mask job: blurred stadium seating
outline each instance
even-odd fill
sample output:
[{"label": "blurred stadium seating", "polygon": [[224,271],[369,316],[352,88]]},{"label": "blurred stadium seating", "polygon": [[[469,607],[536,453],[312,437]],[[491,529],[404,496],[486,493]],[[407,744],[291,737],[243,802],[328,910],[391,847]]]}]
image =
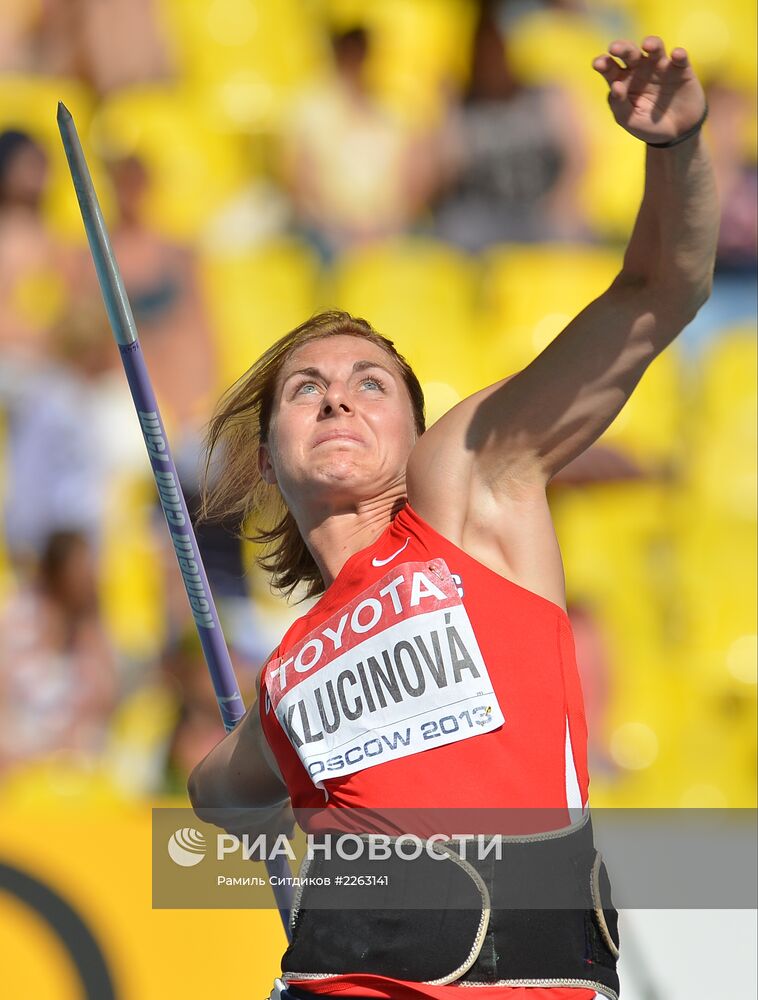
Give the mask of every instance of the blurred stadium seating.
[{"label": "blurred stadium seating", "polygon": [[152,184],[145,212],[155,226],[167,234],[179,238],[196,238],[213,215],[245,183],[247,167],[240,139],[226,129],[183,89],[169,86],[146,86],[117,92],[101,105],[92,124],[92,138],[100,154],[112,159],[135,155],[144,162],[151,174]]},{"label": "blurred stadium seating", "polygon": [[212,317],[216,327],[221,387],[226,387],[243,374],[265,348],[316,311],[319,268],[313,253],[305,246],[293,240],[279,240],[246,252],[206,255],[203,264],[203,276]]},{"label": "blurred stadium seating", "polygon": [[495,247],[484,254],[483,309],[494,349],[503,352],[494,359],[495,366],[508,371],[518,370],[530,362],[587,303],[607,289],[620,268],[621,256],[612,249],[579,246],[538,244]]},{"label": "blurred stadium seating", "polygon": [[[144,211],[153,229],[196,248],[218,359],[218,393],[240,376],[267,345],[322,307],[340,307],[367,318],[409,358],[426,389],[430,422],[468,393],[524,367],[614,276],[639,203],[644,167],[639,145],[615,126],[605,106],[605,85],[589,66],[620,26],[635,36],[649,30],[686,47],[706,78],[727,83],[754,101],[756,8],[752,0],[614,0],[571,11],[549,4],[513,4],[507,18],[510,59],[523,83],[566,87],[576,100],[590,151],[581,194],[592,242],[497,245],[471,257],[421,231],[353,248],[326,265],[303,234],[285,228],[225,244],[208,234],[253,183],[267,184],[282,199],[276,144],[293,101],[329,73],[328,31],[366,24],[373,34],[369,77],[383,106],[416,124],[440,124],[453,93],[465,83],[476,12],[474,0],[154,0],[157,23],[172,52],[175,78],[97,95],[82,75],[53,76],[45,63],[0,74],[0,129],[25,129],[43,145],[52,166],[44,214],[51,231],[69,244],[83,244],[82,229],[55,123],[56,102],[61,98],[74,114],[108,219],[113,201],[100,158],[136,154],[146,162],[152,181]],[[598,737],[609,763],[593,776],[593,805],[753,807],[756,801],[756,335],[754,314],[737,327],[712,329],[695,357],[674,344],[647,372],[630,402],[601,440],[639,465],[639,479],[558,490],[550,498],[565,565],[570,602],[590,608],[610,652],[609,696]],[[265,994],[276,972],[283,938],[276,914],[150,910],[150,805],[180,708],[174,692],[161,683],[159,661],[167,640],[166,607],[171,599],[154,522],[154,486],[149,478],[131,472],[109,482],[100,563],[104,621],[123,662],[123,690],[101,756],[61,753],[0,774],[0,859],[27,869],[65,894],[100,934],[123,999],[136,1000],[238,991],[244,965],[251,997]],[[0,972],[0,994],[12,1000],[74,1000],[81,995],[70,961],[46,925],[0,888],[0,920],[10,960]],[[59,314],[66,292],[50,275],[15,291],[37,319]],[[44,4],[7,1],[0,41],[37,31]],[[254,608],[272,629],[292,613],[252,574]],[[0,604],[20,581],[0,536]],[[3,493],[8,417],[0,405],[0,505]],[[755,120],[744,138],[749,161],[755,163]]]},{"label": "blurred stadium seating", "polygon": [[241,3],[236,0],[219,0],[206,4],[188,4],[180,0],[161,0],[161,9],[167,34],[176,52],[180,75],[189,91],[189,103],[198,108],[205,118],[229,130],[261,129],[274,127],[285,111],[288,100],[324,66],[325,51],[319,41],[318,25],[312,9],[294,0],[284,0],[275,4]]},{"label": "blurred stadium seating", "polygon": [[451,247],[424,239],[408,239],[389,242],[357,251],[348,256],[336,267],[331,288],[331,301],[350,312],[363,316],[393,340],[419,373],[430,397],[428,415],[431,421],[442,414],[432,406],[435,400],[446,401],[449,406],[498,376],[486,349],[475,333],[474,310],[476,272],[473,263]]}]

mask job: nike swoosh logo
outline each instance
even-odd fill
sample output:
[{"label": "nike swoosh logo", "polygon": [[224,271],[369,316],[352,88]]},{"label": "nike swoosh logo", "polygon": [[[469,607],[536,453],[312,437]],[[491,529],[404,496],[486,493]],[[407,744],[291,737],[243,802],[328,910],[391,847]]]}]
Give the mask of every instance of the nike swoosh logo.
[{"label": "nike swoosh logo", "polygon": [[409,535],[406,539],[405,543],[395,552],[387,558],[382,559],[372,558],[372,566],[379,567],[386,565],[398,556],[408,545],[411,539]]}]

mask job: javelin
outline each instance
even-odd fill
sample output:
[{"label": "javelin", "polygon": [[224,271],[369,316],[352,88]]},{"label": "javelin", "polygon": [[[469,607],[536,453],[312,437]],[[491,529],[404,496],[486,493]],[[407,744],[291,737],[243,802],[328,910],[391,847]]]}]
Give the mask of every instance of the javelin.
[{"label": "javelin", "polygon": [[[142,431],[163,510],[226,731],[232,731],[246,712],[231,662],[189,514],[138,338],[135,321],[112,248],[91,177],[72,116],[63,103],[58,102],[57,120],[111,328],[116,340]],[[291,875],[286,859],[278,857],[265,863],[270,876],[277,876],[273,889],[287,937],[292,904]]]}]

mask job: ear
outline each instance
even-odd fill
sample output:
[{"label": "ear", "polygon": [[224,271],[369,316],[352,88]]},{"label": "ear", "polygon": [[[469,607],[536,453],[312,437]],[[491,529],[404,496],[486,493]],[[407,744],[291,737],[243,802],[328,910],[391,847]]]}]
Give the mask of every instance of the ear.
[{"label": "ear", "polygon": [[258,467],[261,477],[267,484],[271,485],[276,483],[276,476],[273,465],[271,461],[270,452],[267,445],[261,444],[258,449],[257,459]]}]

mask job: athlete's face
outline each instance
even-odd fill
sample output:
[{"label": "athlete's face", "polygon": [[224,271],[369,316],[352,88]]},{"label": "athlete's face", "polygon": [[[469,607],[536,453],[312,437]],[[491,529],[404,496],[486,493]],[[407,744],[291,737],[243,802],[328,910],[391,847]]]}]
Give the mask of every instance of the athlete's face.
[{"label": "athlete's face", "polygon": [[405,383],[390,354],[371,342],[344,334],[303,345],[288,358],[279,377],[268,439],[260,448],[259,463],[265,481],[277,484],[291,510],[308,501],[360,501],[370,499],[404,484],[406,463],[416,438],[412,405]]}]

